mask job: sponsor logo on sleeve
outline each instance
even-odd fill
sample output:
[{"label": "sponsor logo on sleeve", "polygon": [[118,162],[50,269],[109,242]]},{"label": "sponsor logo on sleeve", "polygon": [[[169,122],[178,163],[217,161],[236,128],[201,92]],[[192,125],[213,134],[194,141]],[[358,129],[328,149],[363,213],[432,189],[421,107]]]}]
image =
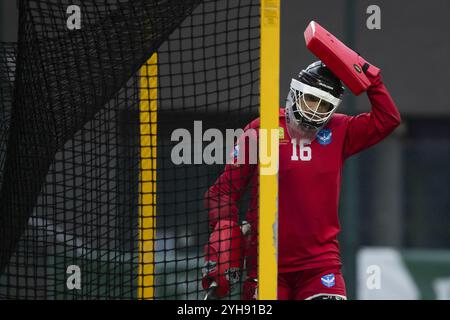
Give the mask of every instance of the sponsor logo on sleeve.
[{"label": "sponsor logo on sleeve", "polygon": [[286,138],[285,133],[284,127],[279,127],[279,144],[288,144],[289,142],[290,141]]},{"label": "sponsor logo on sleeve", "polygon": [[233,152],[233,161],[232,165],[236,167],[239,167],[240,165],[238,161],[239,159],[239,145],[236,144],[234,147]]}]

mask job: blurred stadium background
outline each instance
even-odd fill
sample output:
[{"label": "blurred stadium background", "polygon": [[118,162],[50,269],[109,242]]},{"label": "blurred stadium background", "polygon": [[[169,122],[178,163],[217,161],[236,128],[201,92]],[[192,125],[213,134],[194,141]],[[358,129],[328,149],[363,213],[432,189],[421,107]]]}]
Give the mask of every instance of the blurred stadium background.
[{"label": "blurred stadium background", "polygon": [[[283,105],[291,78],[315,58],[304,47],[303,31],[309,20],[316,20],[376,65],[381,68],[385,82],[400,110],[404,122],[387,140],[349,160],[346,166],[340,213],[343,230],[340,239],[344,263],[344,270],[350,299],[450,299],[450,135],[450,104],[449,100],[450,42],[450,3],[445,0],[413,1],[319,0],[314,1],[283,0],[281,10],[281,57],[280,104]],[[175,205],[176,198],[165,192],[157,202],[168,204],[162,210],[167,225],[173,225],[171,212],[185,212],[179,230],[169,228],[161,238],[165,240],[163,247],[171,255],[177,256],[171,264],[164,264],[164,270],[171,274],[172,285],[167,286],[162,296],[198,299],[198,256],[206,237],[199,229],[206,229],[206,222],[197,211],[202,210],[201,195],[220,171],[220,166],[207,173],[199,166],[186,167],[176,173],[170,170],[170,164],[165,164],[166,190],[186,189],[181,202]],[[15,1],[0,0],[0,41],[17,42],[17,10]],[[169,132],[174,128],[191,128],[193,119],[210,119],[211,127],[217,114],[210,113],[207,108],[195,111],[181,108],[182,116],[175,116],[169,126],[165,127],[162,135],[169,146]],[[342,106],[341,112],[354,114],[370,110],[366,96],[354,97],[348,93]],[[368,30],[366,26],[367,6],[376,4],[381,8],[381,30]],[[240,127],[258,115],[257,108],[250,107],[245,114],[221,123],[224,127]],[[205,179],[192,188],[180,187],[180,181],[187,184],[190,176],[202,175]],[[375,288],[368,285],[378,269],[380,277],[379,286]],[[132,271],[121,270],[130,277],[118,280],[125,284],[133,275]],[[178,281],[194,289],[176,288]],[[0,281],[0,295],[4,292]],[[41,259],[50,259],[42,254]],[[185,199],[196,199],[192,203]]]}]

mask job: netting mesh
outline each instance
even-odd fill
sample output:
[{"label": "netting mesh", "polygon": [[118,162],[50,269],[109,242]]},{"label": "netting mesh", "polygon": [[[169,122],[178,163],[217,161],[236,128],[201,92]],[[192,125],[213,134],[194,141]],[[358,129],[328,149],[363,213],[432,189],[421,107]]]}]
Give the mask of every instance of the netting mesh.
[{"label": "netting mesh", "polygon": [[[201,120],[203,129],[213,127],[222,130],[242,127],[259,113],[259,0],[202,1],[99,1],[31,0],[20,2],[19,43],[0,45],[0,152],[0,223],[0,298],[67,299],[116,298],[129,299],[141,297],[140,290],[151,287],[151,295],[157,299],[202,299],[204,294],[200,281],[204,257],[203,247],[208,240],[208,213],[203,204],[205,191],[212,185],[223,169],[223,165],[188,164],[176,165],[171,158],[172,147],[171,134],[177,127],[193,130],[194,120]],[[156,95],[142,96],[151,80],[139,70],[157,53],[157,70]],[[67,6],[79,5],[81,14],[81,30],[67,30]],[[143,214],[151,212],[151,225],[155,240],[142,247]],[[148,170],[156,189],[143,189],[143,163],[150,159],[157,166]],[[158,109],[143,109],[144,100],[156,100]],[[70,286],[76,282],[71,276],[77,267],[81,275],[80,286]],[[144,274],[139,266],[142,262],[155,267]],[[146,139],[150,139],[150,154],[142,154]],[[152,194],[151,205],[142,200],[145,192]],[[156,127],[156,131],[143,132],[146,125]],[[240,295],[239,288],[233,292],[235,298]],[[142,259],[143,254],[150,256],[151,260]],[[245,199],[240,211],[246,210]]]}]

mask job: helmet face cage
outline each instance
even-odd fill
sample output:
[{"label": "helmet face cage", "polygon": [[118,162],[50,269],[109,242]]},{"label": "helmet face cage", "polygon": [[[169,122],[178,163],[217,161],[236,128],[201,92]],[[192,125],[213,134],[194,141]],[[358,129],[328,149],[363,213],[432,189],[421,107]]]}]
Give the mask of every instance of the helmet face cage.
[{"label": "helmet face cage", "polygon": [[[299,91],[291,89],[291,94],[295,105],[294,108],[294,116],[299,120],[302,118],[306,119],[307,121],[315,124],[320,125],[324,123],[329,119],[336,109],[336,107],[327,102],[320,98],[311,95],[314,98],[309,98],[310,95]],[[320,107],[325,104],[330,106],[326,112],[319,112]],[[317,100],[311,104],[310,100]],[[307,97],[308,95],[308,99],[304,99]]]},{"label": "helmet face cage", "polygon": [[[341,100],[333,96],[329,93],[314,87],[312,87],[295,79],[292,79],[288,100],[292,105],[292,112],[297,124],[311,130],[312,129],[318,130],[324,126],[330,119],[340,104]],[[327,106],[326,111],[320,110],[325,103]]]},{"label": "helmet face cage", "polygon": [[291,91],[288,95],[285,109],[286,111],[286,125],[290,138],[299,140],[304,139],[314,140],[316,135],[324,125],[319,125],[315,123],[309,121],[305,118],[302,118],[300,112],[299,114],[297,106],[294,101],[294,97]]}]

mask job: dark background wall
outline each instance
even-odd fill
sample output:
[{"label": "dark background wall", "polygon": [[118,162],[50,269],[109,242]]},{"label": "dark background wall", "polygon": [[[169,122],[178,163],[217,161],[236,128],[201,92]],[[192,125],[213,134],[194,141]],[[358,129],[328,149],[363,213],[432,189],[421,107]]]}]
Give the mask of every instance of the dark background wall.
[{"label": "dark background wall", "polygon": [[18,13],[16,3],[16,1],[12,0],[0,0],[0,41],[17,41],[18,17]]},{"label": "dark background wall", "polygon": [[[403,115],[435,116],[450,115],[447,89],[449,82],[446,71],[450,70],[450,37],[450,2],[443,0],[386,1],[346,0],[326,1],[282,0],[281,40],[281,87],[282,99],[287,94],[290,78],[316,58],[305,48],[303,32],[310,20],[315,20],[347,43],[352,41],[352,46],[369,61],[381,68],[386,82]],[[378,5],[381,10],[381,30],[369,30],[366,26],[366,21],[369,16],[366,12],[368,5]],[[364,96],[358,100],[358,110],[365,110],[366,100]]]}]

